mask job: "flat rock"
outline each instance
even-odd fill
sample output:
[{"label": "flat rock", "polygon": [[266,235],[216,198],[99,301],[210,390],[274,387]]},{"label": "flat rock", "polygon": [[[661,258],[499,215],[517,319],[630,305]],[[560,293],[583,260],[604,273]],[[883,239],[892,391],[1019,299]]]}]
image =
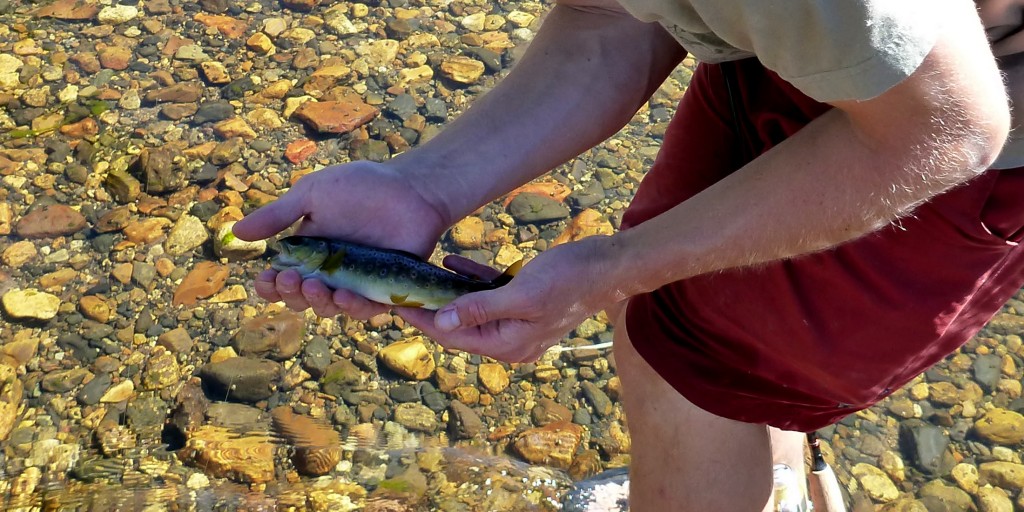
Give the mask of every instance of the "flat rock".
[{"label": "flat rock", "polygon": [[231,479],[243,483],[266,483],[274,479],[274,464],[275,440],[272,436],[257,434],[240,435],[227,428],[206,425],[199,428],[190,435],[181,455],[184,460],[212,476]]},{"label": "flat rock", "polygon": [[202,261],[197,264],[194,269],[187,274],[174,292],[173,305],[193,305],[200,299],[210,297],[223,289],[229,274],[229,268],[210,261]]},{"label": "flat rock", "polygon": [[60,297],[34,289],[12,289],[3,295],[2,302],[5,313],[11,317],[16,319],[39,320],[46,321],[55,317],[61,304]]},{"label": "flat rock", "polygon": [[419,337],[413,339],[393,343],[381,349],[378,355],[385,365],[403,377],[414,380],[424,380],[430,377],[435,369],[435,362],[433,356]]},{"label": "flat rock", "polygon": [[18,235],[27,238],[50,238],[74,234],[84,229],[87,225],[85,217],[73,208],[59,203],[45,206],[34,208],[17,222],[15,229]]},{"label": "flat rock", "polygon": [[305,319],[300,315],[288,310],[275,313],[268,314],[245,320],[232,337],[232,345],[240,355],[264,356],[280,361],[289,359],[298,353],[301,348],[305,332]]},{"label": "flat rock", "polygon": [[294,115],[315,130],[321,133],[347,133],[375,118],[380,110],[376,108],[357,100],[347,101],[329,101],[315,102],[311,101],[304,103],[295,111]]},{"label": "flat rock", "polygon": [[582,441],[584,430],[582,426],[568,422],[559,422],[540,427],[526,430],[517,437],[513,444],[515,451],[525,460],[533,464],[542,464],[561,469],[569,469],[572,464],[573,458]]},{"label": "flat rock", "polygon": [[33,15],[37,17],[50,17],[67,21],[92,19],[100,12],[100,7],[96,3],[83,0],[59,0],[34,10]]},{"label": "flat rock", "polygon": [[281,374],[281,366],[275,362],[244,357],[236,357],[215,363],[209,363],[203,366],[199,373],[209,397],[218,400],[228,400],[252,403],[269,398],[273,394],[275,385]]},{"label": "flat rock", "polygon": [[543,223],[562,219],[570,217],[570,211],[561,201],[532,193],[520,193],[508,204],[508,213],[519,223]]},{"label": "flat rock", "polygon": [[997,444],[1008,445],[1015,445],[1024,441],[1024,415],[1005,409],[997,408],[989,411],[974,424],[974,430],[980,437]]}]

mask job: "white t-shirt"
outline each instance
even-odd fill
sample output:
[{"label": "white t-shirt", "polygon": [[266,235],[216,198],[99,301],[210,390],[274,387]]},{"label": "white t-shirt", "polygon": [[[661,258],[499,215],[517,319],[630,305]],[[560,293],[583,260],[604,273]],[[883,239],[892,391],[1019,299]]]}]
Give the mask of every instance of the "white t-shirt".
[{"label": "white t-shirt", "polygon": [[817,101],[863,100],[875,97],[912,74],[935,45],[941,21],[935,13],[948,0],[618,0],[626,10],[641,21],[661,23],[697,60],[714,63],[756,56],[764,65]]}]

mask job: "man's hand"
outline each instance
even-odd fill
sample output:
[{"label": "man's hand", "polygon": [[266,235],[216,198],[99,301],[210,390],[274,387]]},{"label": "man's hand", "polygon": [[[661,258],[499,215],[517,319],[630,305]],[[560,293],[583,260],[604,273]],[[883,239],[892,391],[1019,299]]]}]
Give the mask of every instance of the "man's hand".
[{"label": "man's hand", "polygon": [[[252,213],[234,226],[234,234],[244,240],[259,240],[275,235],[301,220],[297,233],[351,241],[373,246],[403,250],[425,257],[429,256],[449,222],[438,208],[426,201],[419,191],[423,188],[411,182],[407,176],[386,165],[369,162],[357,162],[328,168],[303,177],[280,199]],[[304,281],[294,270],[280,272],[266,270],[255,281],[256,292],[268,301],[284,301],[292,310],[303,310],[311,307],[319,316],[333,316],[343,312],[356,318],[365,318],[387,310],[388,306],[372,302],[346,290],[331,290],[317,280]]]},{"label": "man's hand", "polygon": [[[547,349],[556,344],[572,329],[589,316],[624,298],[606,281],[607,262],[615,251],[608,237],[591,237],[581,241],[558,246],[545,251],[525,266],[510,283],[498,289],[465,295],[436,312],[419,309],[397,308],[397,312],[411,324],[446,347],[484,355],[508,362],[525,362],[537,360]],[[449,261],[444,264],[458,271],[493,277],[462,262]]]}]

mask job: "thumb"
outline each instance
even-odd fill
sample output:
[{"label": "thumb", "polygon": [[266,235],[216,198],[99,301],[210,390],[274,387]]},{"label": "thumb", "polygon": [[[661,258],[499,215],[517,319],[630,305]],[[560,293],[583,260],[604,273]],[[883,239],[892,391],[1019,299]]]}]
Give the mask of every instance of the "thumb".
[{"label": "thumb", "polygon": [[449,332],[462,328],[476,327],[496,320],[516,318],[517,311],[512,301],[513,296],[506,287],[501,289],[473,293],[462,296],[440,309],[435,316],[435,327],[444,332]]},{"label": "thumb", "polygon": [[258,209],[246,216],[232,227],[233,234],[242,240],[251,241],[266,239],[284,230],[305,216],[299,196],[294,193],[287,193],[280,198],[263,207]]}]

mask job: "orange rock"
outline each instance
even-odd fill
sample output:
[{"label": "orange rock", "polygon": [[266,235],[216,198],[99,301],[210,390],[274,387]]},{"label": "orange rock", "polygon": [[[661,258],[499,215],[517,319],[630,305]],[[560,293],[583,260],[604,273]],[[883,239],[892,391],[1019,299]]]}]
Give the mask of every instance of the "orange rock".
[{"label": "orange rock", "polygon": [[318,102],[310,101],[303,104],[297,109],[294,115],[317,131],[323,133],[347,133],[372,120],[380,112],[376,108],[357,100],[343,101],[328,101]]},{"label": "orange rock", "polygon": [[513,445],[517,453],[530,463],[547,465],[562,469],[568,469],[572,464],[574,455],[582,441],[583,427],[567,421],[561,421],[542,427],[526,430],[517,437]]},{"label": "orange rock", "polygon": [[88,20],[94,18],[98,13],[100,8],[96,3],[80,0],[58,0],[58,1],[40,8],[34,11],[33,15],[37,17],[50,17],[63,20]]},{"label": "orange rock", "polygon": [[66,125],[65,125],[60,128],[60,132],[65,135],[74,138],[84,138],[97,135],[99,131],[99,125],[93,118],[89,117],[75,123]]},{"label": "orange rock", "polygon": [[99,50],[98,55],[100,63],[103,68],[115,70],[126,70],[132,61],[132,50],[118,46],[109,46]]},{"label": "orange rock", "polygon": [[503,207],[507,208],[509,203],[520,193],[531,193],[554,199],[558,201],[562,201],[571,193],[571,189],[566,185],[556,181],[545,179],[529,183],[518,188],[509,193],[503,202]]},{"label": "orange rock", "polygon": [[202,13],[195,15],[194,20],[208,27],[217,29],[224,36],[231,39],[237,39],[244,35],[247,29],[247,24],[243,21],[237,18],[223,15],[213,15]]},{"label": "orange rock", "polygon": [[586,209],[573,218],[569,226],[552,242],[552,246],[558,245],[566,242],[577,241],[588,236],[603,235],[610,235],[614,233],[614,229],[610,222],[602,215],[594,209]]},{"label": "orange rock", "polygon": [[173,299],[173,305],[193,305],[200,299],[212,296],[223,288],[229,274],[229,268],[210,261],[204,261],[197,264],[186,276],[176,290]]},{"label": "orange rock", "polygon": [[317,148],[316,144],[314,141],[307,139],[301,139],[292,142],[286,147],[285,156],[288,160],[295,164],[301,163],[316,152]]}]

